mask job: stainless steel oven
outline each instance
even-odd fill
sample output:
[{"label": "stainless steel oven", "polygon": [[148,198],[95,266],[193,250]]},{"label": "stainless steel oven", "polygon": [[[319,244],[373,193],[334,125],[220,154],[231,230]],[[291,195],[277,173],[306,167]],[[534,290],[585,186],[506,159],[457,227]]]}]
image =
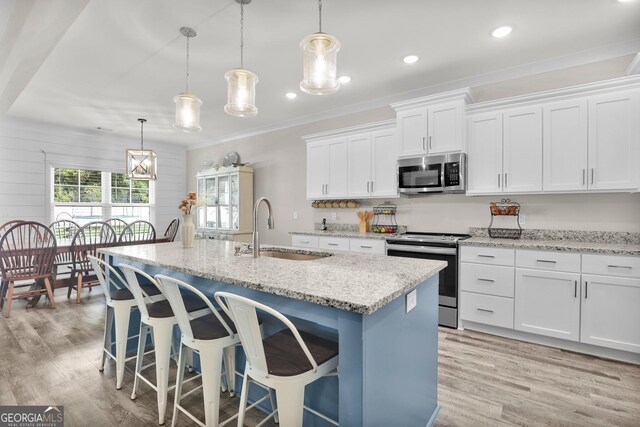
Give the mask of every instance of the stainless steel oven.
[{"label": "stainless steel oven", "polygon": [[424,233],[409,233],[387,239],[387,255],[445,261],[449,264],[439,274],[439,325],[457,329],[458,305],[458,241],[469,237],[468,235],[456,234]]},{"label": "stainless steel oven", "polygon": [[411,195],[433,193],[464,193],[466,189],[466,156],[463,152],[453,154],[418,157],[398,160],[398,166],[399,192],[402,194]]}]

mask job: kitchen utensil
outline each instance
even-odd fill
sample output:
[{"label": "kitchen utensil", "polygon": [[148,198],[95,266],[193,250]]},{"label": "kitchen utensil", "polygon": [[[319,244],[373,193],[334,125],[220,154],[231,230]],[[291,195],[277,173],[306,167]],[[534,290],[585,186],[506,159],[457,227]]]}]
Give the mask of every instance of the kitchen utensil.
[{"label": "kitchen utensil", "polygon": [[228,166],[238,164],[240,160],[240,157],[238,153],[234,151],[227,153],[223,161],[223,166]]}]

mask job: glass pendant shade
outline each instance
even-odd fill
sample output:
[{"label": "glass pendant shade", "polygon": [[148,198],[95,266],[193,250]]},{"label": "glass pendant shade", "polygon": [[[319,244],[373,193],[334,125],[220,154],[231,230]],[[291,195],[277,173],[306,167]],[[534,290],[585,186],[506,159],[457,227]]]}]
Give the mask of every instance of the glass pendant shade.
[{"label": "glass pendant shade", "polygon": [[333,93],[339,90],[340,86],[337,77],[337,53],[340,49],[340,42],[335,38],[330,35],[320,32],[308,36],[301,41],[300,45],[303,50],[303,79],[300,84],[300,89],[305,92],[314,95],[324,95]]},{"label": "glass pendant shade", "polygon": [[136,180],[157,180],[157,155],[153,150],[139,149],[127,149],[126,152],[127,175],[129,179]]},{"label": "glass pendant shade", "polygon": [[174,129],[187,132],[199,132],[203,128],[199,125],[200,119],[200,106],[203,104],[201,100],[189,92],[182,92],[173,99],[176,104],[176,111]]},{"label": "glass pendant shade", "polygon": [[225,113],[233,116],[246,117],[257,116],[258,110],[255,105],[256,85],[258,81],[257,75],[252,72],[242,68],[237,68],[229,71],[224,75],[228,83],[228,101],[224,108]]}]

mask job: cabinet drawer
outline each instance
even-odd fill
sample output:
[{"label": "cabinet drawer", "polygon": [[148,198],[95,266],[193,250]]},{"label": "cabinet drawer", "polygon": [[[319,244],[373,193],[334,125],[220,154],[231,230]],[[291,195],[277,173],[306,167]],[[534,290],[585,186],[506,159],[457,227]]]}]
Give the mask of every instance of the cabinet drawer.
[{"label": "cabinet drawer", "polygon": [[386,254],[386,244],[385,240],[363,239],[353,238],[349,238],[349,247],[351,252],[356,252],[376,254]]},{"label": "cabinet drawer", "polygon": [[484,294],[506,297],[514,297],[514,267],[488,265],[469,263],[461,263],[460,274],[460,290]]},{"label": "cabinet drawer", "polygon": [[511,249],[488,247],[483,247],[465,246],[461,248],[461,261],[496,265],[514,266],[515,250]]},{"label": "cabinet drawer", "polygon": [[582,254],[582,265],[583,263],[582,273],[589,274],[612,276],[629,277],[633,277],[640,278],[640,257],[617,255],[604,255]]},{"label": "cabinet drawer", "polygon": [[320,249],[336,250],[341,251],[349,251],[349,238],[320,236],[318,239]]},{"label": "cabinet drawer", "polygon": [[319,247],[319,236],[301,235],[292,235],[292,246],[296,247],[317,248]]},{"label": "cabinet drawer", "polygon": [[552,271],[574,272],[579,273],[581,264],[580,254],[575,253],[555,252],[528,250],[516,250],[516,266],[521,268],[536,269]]},{"label": "cabinet drawer", "polygon": [[514,299],[501,297],[478,294],[467,292],[461,292],[461,319],[506,328],[513,329],[514,321],[513,315],[514,303]]}]

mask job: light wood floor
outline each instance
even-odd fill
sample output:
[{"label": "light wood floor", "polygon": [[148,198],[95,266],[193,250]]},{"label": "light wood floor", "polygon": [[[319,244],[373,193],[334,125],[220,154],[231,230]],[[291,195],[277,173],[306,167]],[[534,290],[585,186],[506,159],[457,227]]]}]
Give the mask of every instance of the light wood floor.
[{"label": "light wood floor", "polygon": [[[474,332],[441,329],[439,339],[439,399],[442,409],[436,421],[436,426],[635,426],[640,426],[640,367]],[[84,293],[81,306],[67,300],[60,289],[56,296],[57,310],[48,310],[42,301],[35,309],[26,311],[23,301],[15,301],[11,319],[0,318],[0,405],[31,404],[45,405],[54,404],[65,405],[66,426],[156,426],[156,396],[149,387],[141,384],[136,402],[129,399],[134,375],[127,369],[122,391],[115,390],[115,368],[112,361],[102,374],[98,372],[99,351],[103,332],[104,300],[98,288]],[[197,392],[185,399],[183,403],[202,419],[201,393]],[[222,411],[226,416],[234,414],[237,409],[237,399],[222,398]],[[246,425],[254,426],[263,414],[256,412],[249,416]],[[181,414],[178,425],[190,425],[190,420]],[[169,407],[166,420],[170,422],[172,411]]]}]

